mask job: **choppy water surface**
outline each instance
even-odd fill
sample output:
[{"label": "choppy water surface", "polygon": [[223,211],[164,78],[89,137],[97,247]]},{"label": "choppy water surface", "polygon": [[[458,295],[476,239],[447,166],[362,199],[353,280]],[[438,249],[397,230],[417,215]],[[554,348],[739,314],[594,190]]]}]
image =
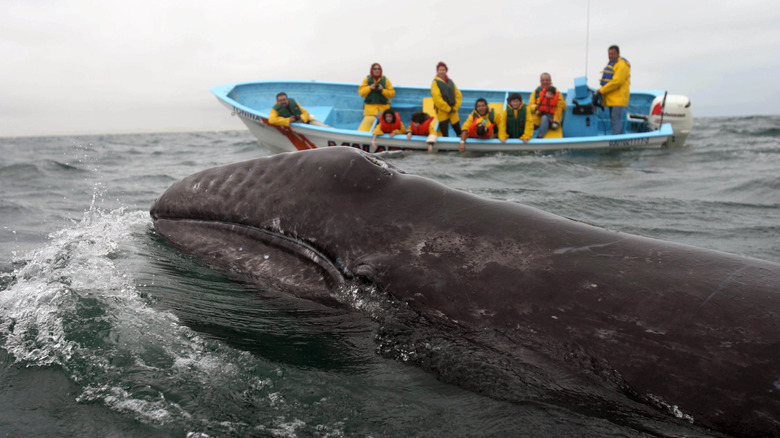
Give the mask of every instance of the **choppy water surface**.
[{"label": "choppy water surface", "polygon": [[[532,402],[504,402],[442,382],[411,363],[403,348],[382,337],[414,329],[389,314],[380,294],[341,297],[360,311],[346,312],[298,302],[273,291],[258,291],[216,273],[172,249],[153,234],[147,208],[175,180],[206,168],[270,154],[245,131],[230,132],[0,139],[0,346],[0,434],[11,436],[292,436],[311,437],[370,436],[709,436],[679,420],[659,421],[626,414],[630,421],[588,415],[580,410]],[[482,196],[531,205],[557,214],[612,229],[780,262],[780,117],[700,118],[684,149],[651,151],[479,155],[390,153],[383,158],[403,169]]]}]

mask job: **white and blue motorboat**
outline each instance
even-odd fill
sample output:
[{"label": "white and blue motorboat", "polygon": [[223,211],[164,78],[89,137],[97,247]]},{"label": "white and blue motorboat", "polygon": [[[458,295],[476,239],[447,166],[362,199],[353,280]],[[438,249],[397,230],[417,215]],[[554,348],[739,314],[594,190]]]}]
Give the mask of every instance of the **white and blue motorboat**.
[{"label": "white and blue motorboat", "polygon": [[[363,100],[358,93],[358,84],[314,81],[269,80],[226,84],[213,87],[211,91],[233,114],[239,117],[261,144],[275,153],[333,146],[350,146],[370,151],[372,133],[357,130],[363,118]],[[613,135],[608,109],[594,103],[594,90],[588,87],[584,77],[574,79],[574,87],[564,92],[567,105],[561,128],[562,138],[531,139],[527,144],[514,138],[502,143],[497,139],[468,139],[466,146],[468,151],[489,152],[502,152],[569,150],[645,149],[682,146],[691,129],[693,121],[690,100],[685,96],[668,94],[663,91],[632,91],[624,122],[624,134]],[[311,113],[313,117],[329,126],[324,127],[294,122],[289,128],[269,124],[269,116],[278,93],[283,91]],[[427,87],[395,86],[396,94],[392,101],[392,108],[401,115],[404,124],[408,126],[412,113],[431,109],[431,90]],[[493,90],[461,89],[463,100],[459,115],[463,122],[468,116],[478,98],[485,98],[493,108],[503,108],[510,93],[519,92],[527,104],[532,90]],[[384,135],[378,138],[376,152],[399,150],[428,151],[427,137],[398,135],[392,138]],[[435,145],[437,151],[459,151],[459,141],[450,128],[450,137],[439,137]]]}]

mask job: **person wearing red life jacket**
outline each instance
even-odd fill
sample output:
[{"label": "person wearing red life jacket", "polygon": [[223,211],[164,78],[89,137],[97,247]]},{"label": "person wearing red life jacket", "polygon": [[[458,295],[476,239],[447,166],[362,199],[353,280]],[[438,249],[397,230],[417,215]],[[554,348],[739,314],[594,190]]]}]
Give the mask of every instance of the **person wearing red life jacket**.
[{"label": "person wearing red life jacket", "polygon": [[[537,109],[540,100],[545,97],[547,88],[553,87],[551,76],[549,73],[545,72],[540,75],[540,86],[535,89],[531,94],[529,98],[528,106],[532,114],[534,127],[538,129],[541,125],[541,114]],[[559,127],[562,122],[564,113],[566,107],[565,100],[559,91],[558,96],[552,118],[552,119]],[[562,129],[547,129],[544,138],[562,138]]]},{"label": "person wearing red life jacket", "polygon": [[404,134],[408,132],[402,122],[399,114],[391,109],[386,109],[382,114],[379,122],[374,129],[371,147],[371,153],[375,152],[377,147],[376,141],[378,136],[381,135],[387,134],[389,138],[393,138],[397,134]]},{"label": "person wearing red life jacket", "polygon": [[369,131],[374,122],[375,118],[386,110],[390,108],[392,99],[396,93],[391,82],[383,73],[382,66],[378,63],[373,63],[370,70],[370,74],[365,77],[358,90],[359,95],[364,98],[364,117],[358,129],[360,131]]},{"label": "person wearing red life jacket", "polygon": [[561,94],[555,87],[549,86],[539,98],[536,108],[536,113],[540,119],[539,130],[538,128],[537,138],[544,138],[549,128],[553,130],[560,128],[560,121],[555,119],[555,115],[559,100],[560,101],[564,99]]},{"label": "person wearing red life jacket", "polygon": [[487,139],[496,138],[496,129],[499,117],[493,109],[489,108],[487,101],[483,98],[478,98],[475,104],[475,108],[464,123],[462,132],[459,151],[462,152],[465,150],[465,144],[466,138],[472,138]]},{"label": "person wearing red life jacket", "polygon": [[426,136],[428,145],[428,152],[433,152],[433,147],[437,139],[437,135],[436,135],[438,123],[434,117],[424,112],[416,112],[412,114],[411,121],[407,138],[411,139],[413,135]]}]

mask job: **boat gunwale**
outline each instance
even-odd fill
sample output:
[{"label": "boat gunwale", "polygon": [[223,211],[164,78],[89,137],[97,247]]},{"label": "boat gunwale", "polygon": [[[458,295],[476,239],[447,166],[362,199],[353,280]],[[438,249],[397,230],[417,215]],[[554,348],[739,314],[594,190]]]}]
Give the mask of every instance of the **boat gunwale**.
[{"label": "boat gunwale", "polygon": [[[497,139],[467,139],[466,145],[482,145],[493,146],[485,151],[499,151],[496,146],[505,151],[524,151],[545,150],[544,145],[556,150],[567,149],[564,145],[570,145],[607,142],[620,142],[638,139],[655,139],[663,137],[667,139],[675,134],[670,123],[664,123],[659,129],[651,131],[626,133],[617,135],[603,134],[592,136],[532,139],[525,143],[518,139],[509,139],[504,143]],[[358,83],[309,80],[261,80],[236,82],[213,86],[210,90],[223,104],[233,108],[234,113],[241,117],[240,111],[262,119],[265,124],[270,115],[247,105],[231,97],[230,94],[239,87],[277,84],[320,85],[328,85],[342,87],[359,87]],[[337,134],[370,140],[373,136],[371,132],[332,127],[324,127],[300,123],[293,123],[290,128],[297,131],[311,131]],[[402,139],[391,138],[386,134],[377,137],[385,141],[391,141],[418,144],[427,148],[425,136],[414,136],[408,140],[404,134]],[[645,95],[653,98],[664,95],[665,91],[653,90],[637,90],[630,93],[634,95]],[[461,92],[470,93],[486,92],[497,93],[509,93],[513,91],[494,89],[472,89],[462,88]],[[461,140],[457,137],[438,137],[437,144],[459,144]],[[414,86],[393,86],[397,90],[411,89],[409,90],[428,91],[430,87]],[[581,147],[572,149],[609,149],[612,147]],[[534,90],[516,90],[521,93],[530,93]],[[391,146],[390,147],[404,148],[405,146]],[[569,92],[561,90],[564,96]],[[512,146],[504,149],[500,146]]]}]

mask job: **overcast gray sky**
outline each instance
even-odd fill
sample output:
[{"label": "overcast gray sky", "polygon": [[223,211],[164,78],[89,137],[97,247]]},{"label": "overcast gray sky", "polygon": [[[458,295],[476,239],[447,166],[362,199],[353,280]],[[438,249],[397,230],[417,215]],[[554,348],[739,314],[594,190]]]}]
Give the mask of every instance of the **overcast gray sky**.
[{"label": "overcast gray sky", "polygon": [[594,87],[607,60],[607,46],[617,43],[632,66],[631,89],[657,89],[690,96],[695,116],[780,114],[780,4],[777,0],[711,1],[656,0],[644,1],[594,0],[389,1],[255,0],[186,1],[0,0],[0,136],[225,129],[244,127],[209,92],[210,87],[223,83],[267,79],[314,79],[326,81],[360,82],[373,62],[380,62],[395,85],[429,86],[439,60],[449,64],[451,77],[463,88],[528,89],[537,85],[540,72],[549,70],[557,87],[571,88],[574,77],[586,75]]}]

